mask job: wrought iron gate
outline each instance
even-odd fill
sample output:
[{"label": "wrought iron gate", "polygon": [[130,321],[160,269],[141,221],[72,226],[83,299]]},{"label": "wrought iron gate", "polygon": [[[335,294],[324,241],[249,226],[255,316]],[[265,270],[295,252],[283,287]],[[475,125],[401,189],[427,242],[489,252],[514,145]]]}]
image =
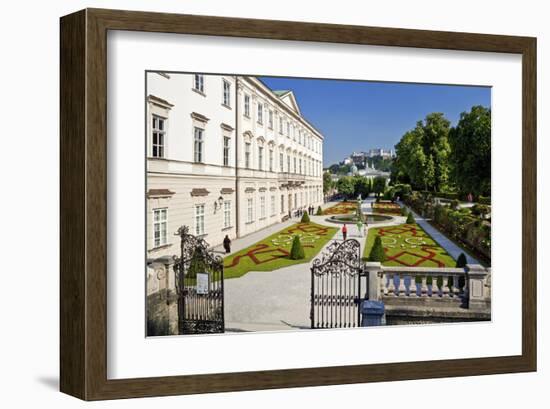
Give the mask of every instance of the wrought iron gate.
[{"label": "wrought iron gate", "polygon": [[188,226],[181,226],[176,233],[180,238],[180,256],[175,259],[174,269],[176,278],[176,288],[178,296],[178,334],[224,333],[224,291],[223,258],[208,251],[208,245],[205,240],[190,234]]},{"label": "wrought iron gate", "polygon": [[343,242],[335,242],[329,245],[321,257],[313,261],[311,271],[311,328],[336,328],[357,327],[361,325],[360,313],[361,281],[362,272],[360,250],[360,243],[354,239],[350,239]]}]

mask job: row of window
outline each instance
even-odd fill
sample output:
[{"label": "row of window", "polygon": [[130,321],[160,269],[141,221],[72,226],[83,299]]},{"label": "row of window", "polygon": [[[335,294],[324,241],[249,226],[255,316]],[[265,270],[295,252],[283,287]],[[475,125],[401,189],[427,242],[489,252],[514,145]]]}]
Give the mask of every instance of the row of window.
[{"label": "row of window", "polygon": [[[163,158],[165,154],[166,130],[166,119],[154,114],[152,117],[152,157]],[[287,155],[287,161],[286,172],[306,175],[319,176],[321,173],[321,165],[320,161],[298,158],[295,156]],[[205,129],[198,127],[194,127],[193,162],[205,163]],[[223,166],[229,166],[230,156],[230,148],[231,138],[227,136],[223,136]],[[252,168],[251,157],[251,143],[247,142],[245,146],[244,156],[246,169]],[[264,170],[264,146],[258,146],[258,170]],[[271,148],[268,153],[268,165],[267,169],[271,172],[275,171],[274,158],[274,152]],[[284,154],[279,152],[279,172],[284,172]],[[291,162],[293,166],[291,169]]]},{"label": "row of window", "polygon": [[[286,172],[291,173],[314,176],[320,176],[322,171],[322,165],[321,161],[298,158],[287,153],[286,168]],[[245,142],[244,153],[244,166],[247,170],[252,168],[251,156],[252,144],[249,142]],[[264,146],[258,146],[257,167],[260,170],[264,170]],[[268,165],[267,169],[271,172],[275,171],[274,158],[274,150],[269,148],[268,157]],[[280,152],[279,155],[279,172],[285,172],[285,168],[284,153]]]},{"label": "row of window", "polygon": [[[285,134],[287,137],[292,139],[308,149],[312,150],[317,153],[321,153],[321,143],[310,135],[293,124],[289,121],[284,119],[283,116],[279,116],[279,122],[278,131],[281,135]],[[256,122],[260,125],[264,125],[264,112],[267,111],[267,124],[270,129],[274,129],[274,110],[265,107],[264,102],[256,102]],[[231,108],[231,83],[222,78],[222,104],[227,107]],[[204,74],[194,74],[193,89],[204,95],[205,93],[204,78]],[[248,94],[244,94],[244,116],[251,119],[251,96]]]},{"label": "row of window", "polygon": [[[167,225],[168,221],[167,208],[158,208],[153,210],[153,241],[154,247],[160,247],[167,244]],[[293,200],[291,194],[288,200],[288,208],[294,208],[306,205],[310,200],[315,202],[320,200],[320,190],[318,187],[314,192],[306,192],[294,193]],[[205,235],[205,204],[198,204],[194,206],[194,232],[196,236]],[[232,204],[230,200],[223,201],[223,220],[222,229],[231,228],[232,212]],[[255,217],[254,198],[247,198],[247,214],[246,223],[254,223]],[[260,196],[259,219],[267,218],[266,196]],[[276,196],[271,194],[269,208],[270,216],[276,216]],[[286,194],[280,194],[280,212],[285,213],[285,208]]]},{"label": "row of window", "polygon": [[[289,121],[285,120],[282,116],[279,116],[279,120],[278,131],[282,136],[283,134],[297,142],[301,145],[317,153],[320,153],[321,143],[313,138],[312,136],[307,134]],[[256,120],[259,125],[263,125],[265,108],[263,102],[257,102],[256,107]],[[244,116],[250,118],[251,116],[251,99],[250,95],[246,94],[244,96]],[[268,125],[269,129],[274,129],[274,111],[271,109],[267,109],[268,121]]]},{"label": "row of window", "polygon": [[[167,225],[168,221],[167,214],[167,208],[159,208],[157,209],[153,209],[153,241],[154,247],[159,247],[167,244]],[[197,204],[194,208],[194,231],[197,236],[205,234],[205,204]],[[227,200],[223,202],[223,229],[231,227],[231,201]]]},{"label": "row of window", "polygon": [[[226,106],[231,108],[231,83],[223,78],[222,81],[222,99],[221,103]],[[204,75],[200,74],[195,74],[193,77],[193,89],[204,95],[205,94],[204,79]]]}]

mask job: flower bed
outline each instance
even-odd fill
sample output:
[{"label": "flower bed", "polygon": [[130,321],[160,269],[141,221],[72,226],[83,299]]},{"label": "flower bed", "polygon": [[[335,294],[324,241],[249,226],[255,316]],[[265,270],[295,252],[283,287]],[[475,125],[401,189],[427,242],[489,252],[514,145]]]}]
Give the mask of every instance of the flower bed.
[{"label": "flower bed", "polygon": [[[338,230],[338,228],[319,225],[311,222],[309,223],[298,223],[290,226],[257,242],[250,246],[224,258],[224,278],[235,278],[243,275],[250,271],[272,271],[295,264],[307,262],[317,255],[321,249],[325,246]],[[298,236],[304,250],[305,258],[298,260],[294,260],[290,258],[290,253],[294,236]]]},{"label": "flower bed", "polygon": [[394,203],[388,202],[380,202],[374,204],[373,209],[375,213],[385,214],[400,215],[401,215],[401,209],[399,205]]},{"label": "flower bed", "polygon": [[348,214],[355,213],[357,210],[357,202],[344,201],[337,204],[329,208],[324,210],[323,213],[325,215],[331,215]]},{"label": "flower bed", "polygon": [[364,255],[367,258],[377,236],[381,237],[382,244],[387,260],[382,264],[388,266],[425,267],[455,267],[456,261],[441,247],[417,224],[405,224],[401,225],[373,228],[369,229]]}]

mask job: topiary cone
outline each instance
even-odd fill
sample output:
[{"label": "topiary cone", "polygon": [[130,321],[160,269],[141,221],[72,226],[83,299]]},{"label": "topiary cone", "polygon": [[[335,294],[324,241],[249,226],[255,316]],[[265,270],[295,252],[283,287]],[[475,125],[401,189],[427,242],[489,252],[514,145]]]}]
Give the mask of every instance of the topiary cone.
[{"label": "topiary cone", "polygon": [[298,260],[306,258],[305,257],[305,253],[299,237],[297,236],[298,235],[294,236],[290,253],[290,259],[294,260]]}]

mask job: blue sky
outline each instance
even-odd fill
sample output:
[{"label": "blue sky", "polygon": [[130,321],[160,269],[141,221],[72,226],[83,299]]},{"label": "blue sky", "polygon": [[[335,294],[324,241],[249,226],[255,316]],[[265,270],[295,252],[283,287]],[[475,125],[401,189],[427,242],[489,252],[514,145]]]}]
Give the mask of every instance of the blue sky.
[{"label": "blue sky", "polygon": [[353,151],[367,150],[371,148],[393,148],[404,133],[415,126],[416,122],[432,112],[443,112],[454,126],[457,122],[461,112],[468,111],[475,105],[491,106],[491,88],[484,87],[372,82],[359,81],[321,80],[265,77],[259,78],[273,90],[292,90],[306,119],[324,134],[324,166],[339,162]]}]

